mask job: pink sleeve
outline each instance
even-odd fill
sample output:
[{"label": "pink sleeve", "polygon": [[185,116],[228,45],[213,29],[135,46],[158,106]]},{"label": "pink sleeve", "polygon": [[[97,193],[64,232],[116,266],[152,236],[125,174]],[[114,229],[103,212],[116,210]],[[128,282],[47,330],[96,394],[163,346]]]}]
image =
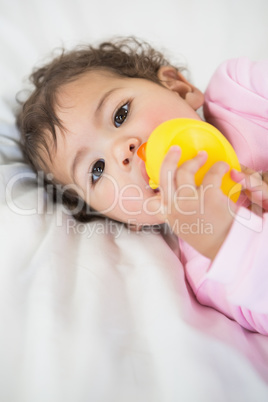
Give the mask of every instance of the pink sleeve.
[{"label": "pink sleeve", "polygon": [[205,93],[204,115],[206,120],[221,131],[233,145],[237,153],[241,163],[256,170],[268,170],[268,160],[267,156],[268,142],[268,60],[253,62],[246,58],[239,58],[226,61],[217,69],[212,78]]},{"label": "pink sleeve", "polygon": [[200,303],[214,308],[225,314],[228,317],[235,320],[241,325],[249,330],[258,332],[262,334],[268,335],[268,292],[267,288],[268,280],[268,212],[262,218],[241,207],[237,217],[231,229],[231,230],[213,263],[207,259],[197,254],[187,246],[183,244],[184,258],[192,254],[191,258],[184,264],[185,268],[186,276],[197,298]]}]

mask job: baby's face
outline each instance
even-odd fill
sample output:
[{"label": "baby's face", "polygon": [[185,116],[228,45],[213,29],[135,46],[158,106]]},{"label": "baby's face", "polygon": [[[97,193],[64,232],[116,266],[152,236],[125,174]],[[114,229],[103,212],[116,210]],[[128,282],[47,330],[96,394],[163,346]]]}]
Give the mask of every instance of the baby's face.
[{"label": "baby's face", "polygon": [[149,203],[156,196],[156,192],[149,187],[144,163],[137,155],[137,150],[142,143],[146,142],[152,131],[161,123],[170,119],[183,117],[187,118],[200,119],[196,112],[177,93],[155,83],[142,79],[120,77],[107,72],[91,71],[63,87],[58,94],[58,105],[57,113],[67,131],[63,134],[57,130],[57,149],[53,157],[53,164],[49,166],[55,178],[65,185],[72,185],[78,193],[91,207],[110,218],[130,224],[161,224],[157,215],[149,212]]}]

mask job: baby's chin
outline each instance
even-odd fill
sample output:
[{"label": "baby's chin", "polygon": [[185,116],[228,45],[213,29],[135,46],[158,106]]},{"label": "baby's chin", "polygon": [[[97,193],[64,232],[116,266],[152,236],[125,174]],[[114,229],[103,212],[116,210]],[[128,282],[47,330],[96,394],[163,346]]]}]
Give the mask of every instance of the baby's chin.
[{"label": "baby's chin", "polygon": [[146,228],[152,226],[161,225],[166,222],[157,214],[144,214],[141,216],[137,216],[135,217],[133,216],[128,219],[126,219],[124,223],[128,226],[136,227],[136,230],[140,230],[142,228]]},{"label": "baby's chin", "polygon": [[129,226],[137,227],[146,226],[158,225],[164,223],[163,216],[161,216],[159,208],[160,208],[159,197],[160,189],[153,189],[148,185],[142,189],[140,186],[140,191],[136,193],[131,192],[127,194],[126,192],[123,197],[116,202],[115,208],[105,215],[110,218],[123,223]]}]

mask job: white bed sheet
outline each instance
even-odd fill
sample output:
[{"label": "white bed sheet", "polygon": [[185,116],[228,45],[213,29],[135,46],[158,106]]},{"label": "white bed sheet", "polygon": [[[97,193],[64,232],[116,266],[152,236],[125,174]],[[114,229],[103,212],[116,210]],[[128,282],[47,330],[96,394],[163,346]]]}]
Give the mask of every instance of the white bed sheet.
[{"label": "white bed sheet", "polygon": [[109,0],[96,2],[85,1],[49,0],[43,2],[32,0],[0,0],[0,97],[0,246],[0,401],[7,402],[199,402],[263,402],[268,400],[268,338],[261,335],[250,333],[217,312],[197,304],[186,284],[182,273],[178,268],[177,245],[173,238],[163,239],[160,235],[149,233],[135,234],[120,226],[97,221],[86,225],[77,224],[58,206],[51,210],[41,189],[36,186],[33,173],[23,161],[17,144],[19,137],[14,125],[15,95],[22,87],[33,66],[45,57],[54,47],[63,45],[70,47],[78,43],[103,39],[116,35],[134,34],[166,49],[175,59],[184,61],[190,69],[192,80],[203,90],[213,70],[223,59],[244,55],[257,59],[268,57],[267,0],[173,1],[146,3],[140,0],[130,3]]}]

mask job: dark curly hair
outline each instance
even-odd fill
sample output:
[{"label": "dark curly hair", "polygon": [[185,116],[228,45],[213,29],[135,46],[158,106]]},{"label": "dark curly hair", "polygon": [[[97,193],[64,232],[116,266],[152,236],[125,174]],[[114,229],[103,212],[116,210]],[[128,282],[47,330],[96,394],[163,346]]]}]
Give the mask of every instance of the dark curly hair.
[{"label": "dark curly hair", "polygon": [[[63,124],[55,112],[57,104],[57,94],[61,87],[89,71],[96,70],[107,70],[123,77],[146,79],[162,85],[157,76],[159,67],[170,64],[161,53],[152,48],[148,43],[130,37],[101,43],[97,46],[81,46],[69,51],[63,50],[48,63],[40,68],[34,70],[29,78],[34,88],[27,100],[21,103],[21,107],[17,117],[17,125],[22,135],[22,148],[25,159],[36,172],[41,171],[49,173],[43,156],[45,152],[51,160],[51,145],[55,149],[57,145],[56,127],[64,130]],[[89,221],[96,213],[84,202],[78,196],[73,190],[60,191],[60,184],[46,178],[46,183],[51,185],[54,200],[63,202],[73,213],[74,217],[80,221]]]}]

